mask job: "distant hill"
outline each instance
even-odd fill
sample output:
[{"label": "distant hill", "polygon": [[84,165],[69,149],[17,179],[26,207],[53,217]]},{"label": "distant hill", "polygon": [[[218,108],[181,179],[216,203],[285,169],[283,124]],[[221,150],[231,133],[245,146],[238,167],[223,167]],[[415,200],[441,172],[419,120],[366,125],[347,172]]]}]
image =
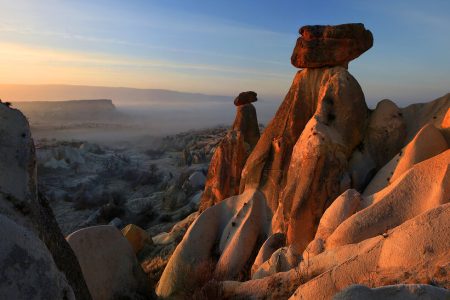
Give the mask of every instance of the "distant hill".
[{"label": "distant hill", "polygon": [[16,101],[54,101],[74,99],[112,99],[115,104],[119,106],[138,105],[147,104],[168,106],[166,105],[194,105],[212,103],[232,103],[234,97],[230,96],[206,95],[207,94],[180,92],[158,89],[143,89],[120,87],[104,87],[92,86],[70,85],[28,85],[6,84],[0,84],[0,97],[5,101],[15,102]]},{"label": "distant hill", "polygon": [[107,119],[113,117],[118,117],[119,114],[116,109],[112,101],[108,99],[96,99],[94,100],[80,100],[58,101],[28,101],[24,102],[16,101],[12,102],[14,108],[20,109],[28,118],[34,121],[38,121],[43,120],[47,121],[52,120],[98,120]]}]

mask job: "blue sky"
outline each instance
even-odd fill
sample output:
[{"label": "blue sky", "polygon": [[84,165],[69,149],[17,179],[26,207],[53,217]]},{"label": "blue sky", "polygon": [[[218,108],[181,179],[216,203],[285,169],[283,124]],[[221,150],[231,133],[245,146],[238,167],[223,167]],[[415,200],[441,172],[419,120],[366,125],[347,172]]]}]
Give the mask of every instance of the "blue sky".
[{"label": "blue sky", "polygon": [[248,1],[165,0],[158,1],[80,0],[76,1],[52,0],[30,1],[18,0],[0,0],[0,83],[44,84],[50,83],[157,88],[214,94],[234,95],[243,90],[254,90],[266,97],[282,97],[288,89],[296,70],[290,63],[290,57],[300,26],[308,24],[336,24],[362,21],[374,36],[374,47],[350,64],[349,70],[359,81],[370,103],[388,97],[402,104],[419,101],[429,101],[450,91],[450,1]]}]

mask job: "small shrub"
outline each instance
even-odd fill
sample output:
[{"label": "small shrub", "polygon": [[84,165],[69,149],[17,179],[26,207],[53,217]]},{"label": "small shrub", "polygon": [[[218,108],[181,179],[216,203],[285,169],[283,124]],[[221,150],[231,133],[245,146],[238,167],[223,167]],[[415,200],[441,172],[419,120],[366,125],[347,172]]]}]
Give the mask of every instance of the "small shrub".
[{"label": "small shrub", "polygon": [[204,300],[217,299],[215,300],[225,299],[224,296],[224,292],[223,287],[221,282],[214,280],[209,280],[201,289],[195,290],[192,296],[192,300]]},{"label": "small shrub", "polygon": [[100,214],[98,220],[99,223],[108,223],[113,219],[122,215],[124,211],[123,208],[117,205],[112,202],[111,202],[101,207],[100,212]]},{"label": "small shrub", "polygon": [[172,217],[170,215],[166,214],[162,214],[159,218],[159,221],[165,223],[171,222],[172,221]]},{"label": "small shrub", "polygon": [[153,160],[161,158],[164,154],[165,153],[164,150],[160,149],[149,149],[143,152],[149,157],[149,158]]}]

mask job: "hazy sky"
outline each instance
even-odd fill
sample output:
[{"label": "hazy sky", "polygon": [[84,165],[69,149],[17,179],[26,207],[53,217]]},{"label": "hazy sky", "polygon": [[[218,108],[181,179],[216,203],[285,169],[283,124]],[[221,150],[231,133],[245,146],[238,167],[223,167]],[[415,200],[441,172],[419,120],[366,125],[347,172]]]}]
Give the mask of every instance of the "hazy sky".
[{"label": "hazy sky", "polygon": [[254,90],[265,96],[280,96],[286,93],[296,70],[289,62],[300,26],[308,24],[337,24],[351,22],[363,22],[374,35],[374,47],[350,64],[350,71],[360,83],[369,101],[390,98],[399,102],[431,100],[450,91],[450,1],[360,1],[299,1],[199,0],[195,1],[177,0],[150,1],[94,0],[61,1],[53,0],[0,0],[0,83],[49,84],[72,84],[156,88],[227,95],[235,95],[242,90]]}]

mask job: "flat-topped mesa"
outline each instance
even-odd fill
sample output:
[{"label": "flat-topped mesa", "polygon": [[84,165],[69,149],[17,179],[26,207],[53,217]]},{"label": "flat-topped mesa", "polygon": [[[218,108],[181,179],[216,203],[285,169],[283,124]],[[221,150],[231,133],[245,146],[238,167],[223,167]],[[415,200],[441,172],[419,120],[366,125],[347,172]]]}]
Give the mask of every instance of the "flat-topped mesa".
[{"label": "flat-topped mesa", "polygon": [[242,170],[249,155],[259,140],[260,135],[256,111],[255,107],[250,103],[257,101],[257,94],[252,91],[240,93],[238,97],[233,101],[236,106],[236,117],[231,129],[220,143],[211,160],[205,185],[205,189],[200,202],[200,212],[224,199],[238,194]]},{"label": "flat-topped mesa", "polygon": [[373,37],[371,32],[365,29],[364,24],[360,23],[350,23],[333,26],[329,25],[324,25],[304,26],[299,29],[300,36],[297,40],[291,59],[291,63],[298,68],[316,68],[338,66],[343,66],[347,67],[350,61],[358,57],[373,46]]}]

